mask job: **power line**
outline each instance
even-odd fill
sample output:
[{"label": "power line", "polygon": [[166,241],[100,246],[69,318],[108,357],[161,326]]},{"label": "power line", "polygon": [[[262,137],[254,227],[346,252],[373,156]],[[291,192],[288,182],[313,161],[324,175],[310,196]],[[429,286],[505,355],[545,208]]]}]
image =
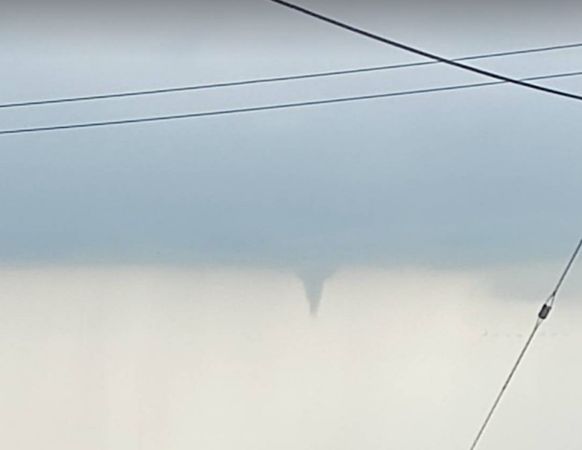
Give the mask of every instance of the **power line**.
[{"label": "power line", "polygon": [[493,72],[469,65],[431,53],[421,49],[390,39],[356,27],[305,8],[282,0],[269,0],[275,3],[294,10],[309,16],[349,31],[386,44],[448,65],[509,83],[536,90],[560,96],[577,100],[582,100],[582,95],[571,93],[529,83],[527,81],[511,78],[504,75]]},{"label": "power line", "polygon": [[[274,83],[299,80],[331,77],[362,73],[367,73],[441,64],[441,61],[422,61],[416,62],[376,66],[330,71],[273,77],[258,78],[245,80],[216,83],[185,86],[101,94],[68,97],[40,100],[23,101],[0,104],[0,109],[18,108],[66,103],[83,102],[111,99],[155,95],[222,88]],[[582,47],[582,43],[565,44],[516,50],[466,56],[454,59],[454,61],[460,61],[479,60],[511,56],[539,53],[578,48]]]},{"label": "power line", "polygon": [[[106,121],[80,123],[49,126],[0,130],[0,135],[12,135],[75,129],[128,125],[142,123],[168,121],[216,116],[240,114],[273,110],[287,109],[354,102],[394,97],[399,97],[475,88],[485,87],[506,84],[506,81],[494,81],[468,84],[454,85],[430,88],[365,95],[289,103],[282,103],[252,107],[248,107],[202,112],[148,117]],[[582,75],[582,71],[578,71],[522,78],[529,81],[573,77]]]},{"label": "power line", "polygon": [[582,246],[582,240],[580,240],[575,250],[561,275],[557,284],[543,305],[537,317],[535,325],[511,370],[509,375],[496,398],[477,435],[469,450],[475,450],[482,437],[484,432],[499,404],[502,398],[517,370],[522,360],[530,346],[537,332],[542,324],[548,317],[553,307],[559,290],[566,276],[570,270]]}]

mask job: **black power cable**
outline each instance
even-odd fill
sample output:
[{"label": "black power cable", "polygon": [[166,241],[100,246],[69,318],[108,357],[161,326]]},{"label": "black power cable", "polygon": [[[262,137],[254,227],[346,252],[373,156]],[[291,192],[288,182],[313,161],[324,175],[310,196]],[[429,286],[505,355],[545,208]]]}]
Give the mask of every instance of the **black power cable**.
[{"label": "black power cable", "polygon": [[281,0],[268,0],[273,2],[325,22],[349,31],[385,44],[452,66],[463,70],[472,72],[509,83],[536,90],[564,97],[582,101],[582,95],[576,94],[534,84],[521,80],[508,77],[504,75],[493,72],[469,65],[428,52],[379,35],[348,24],[294,4]]}]

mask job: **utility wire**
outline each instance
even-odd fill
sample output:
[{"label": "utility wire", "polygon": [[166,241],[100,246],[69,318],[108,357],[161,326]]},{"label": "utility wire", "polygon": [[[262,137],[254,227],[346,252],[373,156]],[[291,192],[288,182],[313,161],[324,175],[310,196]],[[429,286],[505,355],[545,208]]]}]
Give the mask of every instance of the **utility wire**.
[{"label": "utility wire", "polygon": [[[277,104],[202,112],[137,118],[94,122],[68,124],[49,126],[0,130],[0,136],[76,129],[126,125],[143,123],[169,121],[207,117],[248,113],[273,110],[287,109],[354,102],[394,97],[398,97],[484,87],[506,84],[506,81],[494,81],[477,83],[445,86],[430,88],[365,95],[298,102],[292,103],[281,103]],[[529,81],[573,77],[582,75],[582,71],[578,71],[522,78]]]},{"label": "utility wire", "polygon": [[503,385],[481,427],[469,450],[475,450],[482,437],[484,432],[499,404],[518,368],[522,360],[530,346],[537,332],[542,324],[549,315],[554,304],[559,290],[566,276],[570,270],[582,246],[582,240],[580,240],[566,267],[562,273],[558,282],[554,289],[543,305],[539,313],[532,331],[529,336],[516,361],[512,368],[508,377]]},{"label": "utility wire", "polygon": [[349,31],[383,43],[448,65],[509,83],[536,90],[560,96],[577,100],[582,101],[582,95],[580,95],[530,83],[526,81],[512,78],[493,72],[469,65],[431,53],[426,51],[379,35],[348,24],[283,0],[269,0],[275,3],[317,19]]},{"label": "utility wire", "polygon": [[[221,88],[273,83],[308,79],[312,79],[339,76],[362,73],[366,73],[440,64],[440,61],[422,61],[416,62],[367,67],[292,75],[251,79],[245,80],[216,83],[143,90],[80,96],[66,97],[50,99],[13,102],[0,104],[0,109],[16,108],[56,104],[93,101],[130,97],[147,96],[191,91],[206,90]],[[461,61],[478,60],[538,53],[578,48],[582,47],[582,43],[566,44],[541,47],[466,56],[454,59],[454,61]]]}]

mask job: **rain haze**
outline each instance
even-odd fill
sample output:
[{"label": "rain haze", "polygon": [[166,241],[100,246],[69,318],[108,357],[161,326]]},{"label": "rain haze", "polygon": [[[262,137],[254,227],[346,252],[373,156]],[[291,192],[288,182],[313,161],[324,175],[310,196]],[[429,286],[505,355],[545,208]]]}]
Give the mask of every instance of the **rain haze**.
[{"label": "rain haze", "polygon": [[[550,292],[582,232],[582,152],[582,102],[516,86],[502,85],[337,104],[129,125],[0,136],[0,423],[0,446],[22,450],[117,449],[287,450],[468,449],[532,326],[541,303]],[[93,101],[13,108],[1,106],[18,102],[207,84],[422,61],[419,57],[322,23],[267,1],[145,2],[4,2],[0,12],[0,130],[181,114],[393,92],[490,81],[484,77],[440,64],[341,76]],[[451,58],[582,42],[580,2],[343,1],[303,0],[302,5],[390,38]],[[582,342],[582,267],[574,266],[550,318],[539,333],[481,442],[479,449],[570,450],[581,448],[582,367],[578,351]],[[582,71],[582,46],[564,49],[470,61],[472,65],[517,78]],[[582,94],[582,75],[535,82],[560,90]]]}]

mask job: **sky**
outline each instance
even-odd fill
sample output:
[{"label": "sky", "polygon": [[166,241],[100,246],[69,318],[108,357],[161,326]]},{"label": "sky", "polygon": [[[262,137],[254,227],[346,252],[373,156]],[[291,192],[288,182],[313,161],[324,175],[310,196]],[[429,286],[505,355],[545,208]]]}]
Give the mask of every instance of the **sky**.
[{"label": "sky", "polygon": [[[582,233],[579,199],[582,190],[581,103],[511,85],[485,88],[318,107],[94,129],[0,136],[0,283],[2,384],[14,387],[3,394],[0,415],[12,431],[0,438],[6,448],[123,448],[286,449],[465,448],[528,331],[536,311]],[[3,1],[0,17],[1,103],[210,83],[418,61],[418,57],[328,26],[264,0],[187,2],[77,2]],[[582,7],[576,2],[304,1],[300,4],[380,34],[449,57],[581,42]],[[0,110],[0,130],[15,128],[186,113],[488,81],[450,67],[431,66],[340,77],[126,99]],[[573,272],[565,287],[563,309],[548,326],[485,448],[574,449],[581,445],[575,430],[580,366],[572,358],[579,346],[580,272]],[[517,78],[581,70],[582,48],[470,62],[477,66]],[[582,94],[582,77],[543,81],[548,86]],[[557,411],[559,425],[548,430],[549,410]]]},{"label": "sky", "polygon": [[[0,418],[4,425],[0,441],[5,448],[65,450],[139,450],[204,448],[209,450],[328,449],[467,449],[534,322],[537,304],[555,278],[550,266],[491,270],[343,270],[328,280],[320,315],[315,320],[305,311],[300,281],[286,273],[262,270],[131,267],[13,269],[0,271],[0,353],[2,357]],[[579,350],[582,343],[580,295],[582,288],[579,272],[569,280],[553,313],[539,333],[482,440],[481,449],[572,450],[580,448],[579,407],[581,400]],[[504,278],[512,276],[528,289],[502,288]]]},{"label": "sky", "polygon": [[[432,264],[441,266],[561,257],[578,236],[581,213],[576,209],[582,160],[578,151],[580,108],[577,102],[510,86],[312,108],[121,127],[2,137],[2,263],[9,264],[97,263],[248,264],[263,266]],[[226,2],[152,4],[136,10],[135,5],[55,4],[50,8],[28,3],[8,4],[1,20],[0,58],[3,62],[3,102],[196,84],[412,61],[418,58],[303,17],[269,2],[252,1],[243,5]],[[521,21],[514,18],[524,10],[499,4],[414,4],[313,2],[305,4],[385,35],[450,56],[577,42],[579,11],[571,2],[556,8],[537,4]],[[143,98],[0,110],[3,128],[180,113],[482,81],[482,77],[445,67],[434,66],[366,75]],[[576,70],[580,49],[478,62],[483,67],[517,77]],[[579,77],[545,82],[560,89],[580,91]]]}]

